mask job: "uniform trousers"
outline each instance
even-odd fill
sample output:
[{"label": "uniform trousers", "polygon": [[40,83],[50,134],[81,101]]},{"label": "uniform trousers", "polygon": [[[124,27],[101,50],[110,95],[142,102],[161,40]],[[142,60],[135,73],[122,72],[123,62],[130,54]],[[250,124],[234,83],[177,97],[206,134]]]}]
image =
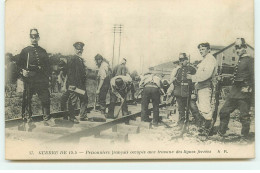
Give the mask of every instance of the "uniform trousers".
[{"label": "uniform trousers", "polygon": [[68,102],[68,115],[65,115],[64,118],[70,117],[70,119],[74,119],[75,117],[75,113],[76,105],[79,98],[80,101],[80,114],[79,112],[80,118],[85,118],[87,117],[87,113],[88,97],[87,93],[84,95],[79,94],[73,91],[68,90],[62,95],[61,100],[61,111],[65,111],[67,108],[67,100]]},{"label": "uniform trousers", "polygon": [[225,134],[227,129],[228,129],[228,125],[230,118],[230,113],[232,113],[235,109],[239,109],[240,113],[240,114],[239,118],[242,125],[241,134],[246,136],[247,135],[248,135],[250,128],[250,117],[249,113],[250,109],[250,98],[240,99],[231,98],[227,98],[227,99],[224,104],[220,111],[220,133]]},{"label": "uniform trousers", "polygon": [[23,100],[22,103],[22,114],[26,113],[25,112],[26,106],[28,109],[29,117],[31,117],[32,113],[31,103],[32,97],[35,94],[37,94],[40,100],[42,106],[43,114],[43,119],[46,120],[50,119],[50,93],[48,87],[48,83],[38,83],[28,82],[24,82]]},{"label": "uniform trousers", "polygon": [[184,97],[176,96],[176,100],[178,104],[179,118],[179,123],[182,124],[183,124],[185,120],[185,116],[187,109],[187,107],[188,105],[193,117],[195,118],[196,122],[200,121],[201,120],[201,116],[198,109],[196,102],[196,100],[191,99],[188,104],[188,97]]}]

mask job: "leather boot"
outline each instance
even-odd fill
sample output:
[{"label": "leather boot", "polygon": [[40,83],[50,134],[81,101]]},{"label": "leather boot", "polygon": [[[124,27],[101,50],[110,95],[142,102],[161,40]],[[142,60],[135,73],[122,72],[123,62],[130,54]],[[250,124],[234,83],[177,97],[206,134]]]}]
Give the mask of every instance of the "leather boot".
[{"label": "leather boot", "polygon": [[245,121],[241,123],[243,124],[242,125],[241,134],[243,137],[247,137],[249,133],[250,129],[250,121]]},{"label": "leather boot", "polygon": [[200,133],[199,135],[202,136],[208,136],[210,132],[211,128],[211,124],[212,120],[205,120],[204,128],[203,129]]},{"label": "leather boot", "polygon": [[223,122],[221,121],[217,132],[220,136],[224,136],[228,128],[227,129],[228,123]]}]

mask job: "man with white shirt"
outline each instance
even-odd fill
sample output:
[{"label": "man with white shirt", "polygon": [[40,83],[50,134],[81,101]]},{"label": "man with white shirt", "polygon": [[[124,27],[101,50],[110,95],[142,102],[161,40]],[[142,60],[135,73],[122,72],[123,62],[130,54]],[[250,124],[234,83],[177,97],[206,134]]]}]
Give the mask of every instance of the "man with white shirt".
[{"label": "man with white shirt", "polygon": [[198,68],[196,74],[194,75],[190,75],[188,74],[187,78],[193,80],[191,81],[195,83],[195,88],[197,91],[198,97],[197,104],[200,111],[205,120],[204,128],[202,132],[203,135],[208,135],[210,131],[213,113],[213,109],[211,106],[212,86],[212,77],[215,73],[216,67],[216,60],[214,56],[210,53],[210,44],[208,43],[202,43],[198,45],[199,52],[203,58],[203,59],[199,65],[198,63]]},{"label": "man with white shirt", "polygon": [[148,106],[151,99],[152,100],[153,108],[153,125],[157,126],[159,122],[159,111],[160,95],[163,94],[161,78],[160,77],[155,75],[156,74],[146,73],[142,78],[139,84],[139,88],[144,91],[142,92],[141,111],[141,121],[149,122],[148,110]]},{"label": "man with white shirt", "polygon": [[110,77],[112,72],[111,71],[108,61],[99,54],[98,53],[95,57],[96,64],[98,68],[98,86],[96,92],[96,93],[98,96],[98,103],[100,106],[100,110],[102,115],[105,115],[106,113],[106,96],[108,91],[110,87]]}]

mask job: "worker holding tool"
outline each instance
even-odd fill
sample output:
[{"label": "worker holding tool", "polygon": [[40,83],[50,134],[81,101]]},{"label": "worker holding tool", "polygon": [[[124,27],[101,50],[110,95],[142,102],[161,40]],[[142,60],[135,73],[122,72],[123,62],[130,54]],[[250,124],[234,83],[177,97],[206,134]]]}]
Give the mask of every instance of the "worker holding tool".
[{"label": "worker holding tool", "polygon": [[[111,89],[110,94],[110,104],[107,118],[116,118],[118,115],[121,109],[122,109],[122,115],[125,116],[129,114],[128,109],[126,102],[126,98],[127,94],[131,89],[132,81],[131,76],[127,74],[126,76],[121,75],[113,77],[110,82]],[[120,98],[121,100],[121,106],[116,116],[114,116],[114,111],[117,98]]]},{"label": "worker holding tool", "polygon": [[107,93],[109,89],[110,85],[110,79],[112,74],[112,70],[111,69],[108,61],[99,54],[98,54],[94,57],[97,67],[98,67],[98,71],[97,78],[98,84],[96,92],[96,98],[98,103],[100,107],[101,114],[104,115],[106,114],[106,99]]},{"label": "worker holding tool", "polygon": [[76,124],[80,123],[79,122],[76,118],[75,116],[75,112],[76,106],[78,99],[80,100],[80,121],[87,121],[88,119],[87,114],[88,94],[87,96],[85,81],[86,83],[86,70],[85,72],[86,67],[83,60],[82,55],[83,51],[84,43],[80,42],[77,42],[73,44],[73,45],[75,49],[75,55],[71,56],[68,60],[67,67],[67,81],[66,85],[67,91],[62,95],[61,100],[61,109],[62,111],[66,110],[66,103],[68,100],[68,111],[69,111],[68,115],[65,115],[64,114],[64,119],[68,120],[68,116],[70,121]]}]

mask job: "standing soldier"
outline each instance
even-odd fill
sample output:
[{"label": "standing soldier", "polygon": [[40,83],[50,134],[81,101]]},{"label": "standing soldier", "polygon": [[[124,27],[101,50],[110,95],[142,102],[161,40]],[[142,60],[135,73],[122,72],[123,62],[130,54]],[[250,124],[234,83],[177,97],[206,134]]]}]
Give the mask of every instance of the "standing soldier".
[{"label": "standing soldier", "polygon": [[212,124],[213,109],[211,106],[212,86],[212,78],[215,74],[216,66],[216,60],[214,56],[210,53],[210,44],[208,43],[202,43],[198,45],[199,52],[203,58],[203,59],[199,65],[198,63],[198,68],[196,73],[197,74],[193,75],[188,74],[187,77],[188,79],[192,79],[192,82],[195,82],[195,88],[197,91],[198,98],[197,103],[199,110],[204,118],[205,118],[205,122],[203,130],[200,135],[206,135],[207,137],[211,129]]},{"label": "standing soldier", "polygon": [[[196,103],[194,101],[194,97],[191,92],[194,90],[191,79],[187,79],[187,75],[189,74],[193,75],[196,73],[196,69],[188,64],[188,60],[189,60],[185,53],[180,53],[179,58],[179,60],[180,66],[173,70],[171,74],[170,81],[170,83],[173,83],[174,87],[173,94],[176,98],[177,104],[178,102],[179,119],[178,124],[181,130],[183,127],[184,123],[188,123],[189,119],[188,117],[189,111],[190,109],[193,115],[197,121],[198,117],[199,119],[199,111],[198,111]],[[191,94],[192,95],[192,99],[191,96]]]},{"label": "standing soldier", "polygon": [[146,73],[142,78],[139,85],[141,90],[143,90],[142,94],[141,109],[141,120],[147,122],[149,122],[148,111],[148,107],[150,100],[152,100],[153,108],[153,125],[157,126],[159,122],[159,111],[160,95],[163,93],[162,88],[162,84],[161,79],[157,76],[153,74],[149,73]]},{"label": "standing soldier", "polygon": [[[27,117],[27,123],[32,121],[31,117],[32,113],[31,106],[31,101],[33,94],[37,93],[38,96],[41,102],[43,113],[43,118],[46,126],[54,123],[50,116],[50,94],[48,89],[49,85],[50,71],[50,67],[49,58],[47,54],[46,50],[38,45],[39,38],[40,40],[39,34],[37,29],[31,29],[30,32],[31,45],[25,48],[21,51],[19,60],[18,61],[18,66],[21,70],[23,76],[24,86],[23,101],[22,108],[22,112],[24,115],[26,107],[30,116]],[[26,117],[22,116],[26,119]]]},{"label": "standing soldier", "polygon": [[87,110],[88,98],[85,85],[86,81],[86,68],[84,64],[84,61],[82,57],[84,43],[80,42],[77,42],[73,44],[73,45],[75,49],[75,55],[71,57],[69,57],[66,70],[67,72],[67,80],[66,85],[67,91],[62,95],[61,100],[61,109],[63,112],[66,108],[66,103],[68,100],[68,107],[69,115],[66,115],[65,115],[64,119],[68,119],[68,116],[69,116],[69,120],[76,124],[80,122],[75,118],[75,110],[78,99],[80,100],[80,121],[84,121],[88,120],[87,117]]},{"label": "standing soldier", "polygon": [[[126,98],[127,94],[130,90],[131,89],[132,81],[131,77],[129,75],[123,76],[124,75],[120,75],[112,78],[110,82],[111,89],[110,96],[110,104],[108,112],[108,118],[115,118],[114,113],[115,105],[118,97],[119,99],[120,97],[121,101],[122,111],[122,115],[124,116],[128,115],[128,108],[126,102]],[[116,116],[118,116],[117,114]]]},{"label": "standing soldier", "polygon": [[251,104],[251,100],[254,96],[253,91],[254,93],[254,61],[252,57],[246,52],[247,45],[244,38],[238,38],[235,43],[236,52],[239,57],[238,63],[235,68],[233,79],[233,85],[231,89],[230,93],[228,97],[220,111],[220,124],[218,132],[219,135],[222,136],[227,132],[230,115],[235,109],[240,109],[240,121],[242,125],[241,133],[242,137],[247,137],[249,133],[250,127],[250,117],[249,113]]},{"label": "standing soldier", "polygon": [[96,93],[98,96],[98,102],[100,106],[100,108],[101,114],[105,115],[106,111],[106,96],[110,86],[110,82],[111,70],[109,66],[109,63],[99,54],[98,53],[95,57],[96,64],[99,69],[98,74],[98,86],[96,92]]}]

